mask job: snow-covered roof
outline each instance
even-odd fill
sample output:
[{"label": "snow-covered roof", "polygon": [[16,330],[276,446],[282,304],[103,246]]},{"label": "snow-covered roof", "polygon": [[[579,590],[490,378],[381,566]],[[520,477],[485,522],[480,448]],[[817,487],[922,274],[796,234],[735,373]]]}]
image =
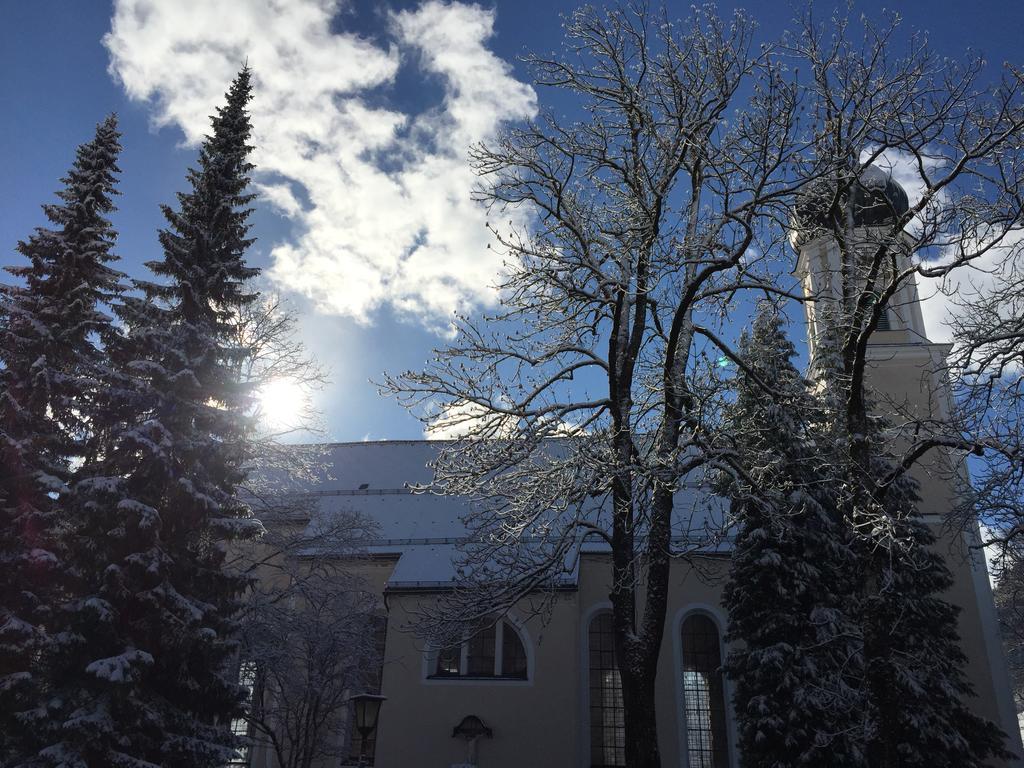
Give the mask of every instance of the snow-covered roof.
[{"label": "snow-covered roof", "polygon": [[[442,588],[454,580],[459,543],[468,534],[463,519],[473,510],[466,498],[413,491],[412,486],[428,484],[432,478],[430,465],[444,441],[382,441],[377,442],[341,443],[317,448],[316,471],[307,478],[278,477],[274,483],[277,492],[304,498],[311,517],[308,530],[312,532],[316,526],[329,526],[332,518],[352,513],[373,520],[375,524],[374,538],[366,549],[372,555],[396,555],[398,561],[388,581],[388,588]],[[708,495],[685,488],[676,493],[677,510],[697,510],[690,525],[699,527],[708,510],[720,509]],[[583,551],[600,552],[605,547],[591,539]],[[572,586],[576,578],[570,578],[565,586]],[[687,519],[691,516],[685,511],[680,517]]]}]

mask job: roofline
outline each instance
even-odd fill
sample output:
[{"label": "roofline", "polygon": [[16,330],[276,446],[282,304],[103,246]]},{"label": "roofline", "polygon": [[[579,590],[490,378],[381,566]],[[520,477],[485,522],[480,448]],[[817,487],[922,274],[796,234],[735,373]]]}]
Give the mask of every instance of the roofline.
[{"label": "roofline", "polygon": [[[420,593],[446,593],[454,591],[457,585],[453,585],[452,582],[428,581],[400,581],[393,584],[389,583],[384,590],[385,596]],[[549,592],[563,593],[568,592],[577,592],[579,588],[578,583],[572,582],[560,583],[547,588],[539,588],[528,591],[527,596]]]},{"label": "roofline", "polygon": [[457,440],[451,439],[427,439],[393,439],[371,440],[343,441],[300,443],[282,444],[286,447],[320,447],[327,448],[332,447],[378,445],[408,445],[431,444],[449,444],[458,442]]},{"label": "roofline", "polygon": [[[464,441],[460,439],[423,439],[392,439],[370,440],[298,443],[280,443],[281,447],[329,448],[337,447],[377,445],[452,445]],[[558,441],[566,439],[566,436],[552,435],[542,438],[543,441]],[[473,439],[473,442],[486,442],[490,439],[480,440]]]},{"label": "roofline", "polygon": [[289,556],[299,560],[338,560],[359,562],[370,561],[386,561],[397,562],[404,553],[387,551],[379,552],[321,552],[301,551]]}]

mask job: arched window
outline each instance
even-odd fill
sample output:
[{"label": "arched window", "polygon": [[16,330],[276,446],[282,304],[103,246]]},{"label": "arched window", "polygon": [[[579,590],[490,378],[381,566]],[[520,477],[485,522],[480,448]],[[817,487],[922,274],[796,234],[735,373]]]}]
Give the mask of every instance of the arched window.
[{"label": "arched window", "polygon": [[523,641],[519,633],[509,621],[501,621],[479,631],[460,645],[439,650],[434,659],[430,678],[496,678],[526,680],[528,676],[527,655]]},{"label": "arched window", "polygon": [[682,625],[683,690],[689,761],[690,768],[728,768],[729,764],[724,689],[719,631],[714,622],[705,614],[692,614],[685,619]]},{"label": "arched window", "polygon": [[621,681],[614,654],[612,617],[610,612],[603,612],[592,618],[588,632],[589,669],[590,745],[590,763],[593,768],[617,768],[625,765],[625,740],[624,711]]}]

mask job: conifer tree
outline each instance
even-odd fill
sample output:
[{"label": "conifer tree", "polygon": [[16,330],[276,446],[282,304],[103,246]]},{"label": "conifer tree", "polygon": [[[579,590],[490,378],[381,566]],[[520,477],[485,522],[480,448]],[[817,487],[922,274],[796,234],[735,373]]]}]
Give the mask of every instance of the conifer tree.
[{"label": "conifer tree", "polygon": [[832,513],[827,487],[821,484],[812,433],[817,407],[808,385],[792,364],[795,349],[785,335],[780,315],[772,305],[763,303],[749,332],[742,336],[739,348],[746,367],[738,373],[727,433],[735,440],[743,473],[728,483],[732,515],[738,530],[724,602],[729,614],[729,639],[736,644],[727,661],[727,672],[734,679],[740,753],[744,766],[766,768],[825,765],[851,766],[864,765],[858,737],[859,694],[849,683],[851,668],[858,659],[855,625],[846,611],[855,572],[854,555]]},{"label": "conifer tree", "polygon": [[190,190],[178,196],[179,209],[163,208],[169,226],[159,234],[164,257],[147,265],[162,281],[135,281],[137,292],[116,307],[126,332],[111,342],[110,398],[101,443],[81,472],[72,494],[81,583],[62,616],[68,643],[57,674],[64,683],[46,756],[53,765],[198,767],[223,765],[232,753],[231,718],[239,714],[241,697],[232,662],[237,647],[235,616],[246,578],[226,570],[226,545],[257,527],[236,493],[248,459],[249,393],[239,381],[239,364],[246,351],[236,345],[233,323],[240,309],[256,297],[245,285],[258,271],[246,265],[249,204],[250,71],[246,68],[236,77],[188,176]]},{"label": "conifer tree", "polygon": [[867,754],[872,768],[982,768],[991,757],[1010,757],[1004,750],[1004,735],[996,725],[972,713],[967,703],[974,694],[965,672],[967,660],[960,643],[957,621],[959,609],[943,598],[954,582],[941,556],[934,551],[935,537],[918,513],[918,484],[907,474],[896,475],[894,463],[886,456],[880,422],[874,434],[873,476],[878,482],[895,476],[882,500],[865,498],[864,504],[882,512],[889,525],[858,536],[862,565],[861,592],[858,609],[864,638],[865,680],[871,718],[867,734]]},{"label": "conifer tree", "polygon": [[107,216],[113,211],[120,144],[115,115],[98,125],[93,139],[81,146],[58,194],[60,202],[42,207],[53,228],[39,228],[16,248],[29,264],[6,268],[22,282],[0,288],[0,574],[0,733],[0,764],[17,763],[35,751],[32,740],[45,709],[42,704],[48,690],[41,662],[54,640],[47,631],[53,619],[53,607],[66,583],[67,558],[60,541],[59,499],[66,493],[73,459],[81,458],[95,412],[96,382],[102,370],[103,356],[95,341],[109,333],[110,319],[101,308],[120,292],[120,273],[111,268],[116,234]]},{"label": "conifer tree", "polygon": [[[885,419],[876,414],[869,395],[865,397],[867,435],[850,435],[846,415],[850,397],[850,381],[844,373],[837,337],[844,325],[839,316],[827,314],[816,362],[822,418],[820,429],[821,478],[833,489],[831,502],[858,563],[849,611],[856,618],[864,662],[850,681],[863,701],[864,723],[859,737],[870,768],[982,768],[993,757],[1006,757],[1003,732],[994,724],[972,713],[967,703],[974,693],[965,673],[966,663],[957,626],[958,609],[942,596],[953,584],[952,574],[935,548],[935,536],[920,516],[917,481],[896,465]],[[868,457],[866,467],[854,460],[853,442],[862,441]]]}]

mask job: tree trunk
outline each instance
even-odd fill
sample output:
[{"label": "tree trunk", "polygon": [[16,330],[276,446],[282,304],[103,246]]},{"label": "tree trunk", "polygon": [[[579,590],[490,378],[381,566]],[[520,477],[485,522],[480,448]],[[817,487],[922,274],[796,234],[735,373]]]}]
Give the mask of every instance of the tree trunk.
[{"label": "tree trunk", "polygon": [[649,563],[646,576],[643,618],[639,623],[636,616],[637,587],[636,559],[623,557],[621,552],[613,552],[613,581],[612,598],[615,652],[622,687],[625,724],[625,753],[627,768],[660,768],[661,764],[658,740],[655,698],[655,683],[664,629],[669,562],[667,545],[668,528],[665,511],[671,512],[671,494],[659,489],[655,494],[655,511],[649,537]]},{"label": "tree trunk", "polygon": [[[623,690],[623,700],[625,711],[625,742],[626,765],[630,768],[660,768],[661,764],[657,732],[655,700],[655,675],[641,670],[627,670],[624,668],[620,670]],[[656,658],[653,667],[656,669]]]}]

